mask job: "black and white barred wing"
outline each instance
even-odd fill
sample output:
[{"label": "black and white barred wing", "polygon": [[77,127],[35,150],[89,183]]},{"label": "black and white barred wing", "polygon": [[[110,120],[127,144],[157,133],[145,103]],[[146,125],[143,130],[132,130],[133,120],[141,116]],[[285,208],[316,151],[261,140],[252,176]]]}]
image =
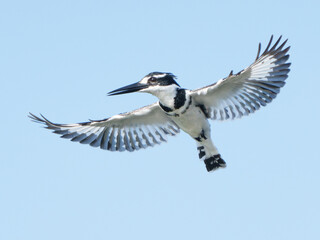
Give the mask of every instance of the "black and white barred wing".
[{"label": "black and white barred wing", "polygon": [[173,136],[179,133],[179,127],[172,121],[168,117],[159,107],[158,103],[154,103],[154,104],[141,108],[132,112],[116,115],[110,118],[98,121],[93,121],[74,124],[59,124],[53,123],[41,115],[41,117],[38,117],[30,113],[29,117],[34,121],[45,124],[48,129],[53,130],[54,133],[62,135],[61,137],[75,142],[79,142],[83,144],[89,144],[94,147],[98,147],[112,151],[134,151],[167,141],[167,136]]},{"label": "black and white barred wing", "polygon": [[290,63],[287,63],[289,56],[287,53],[290,47],[284,48],[287,40],[280,44],[281,36],[271,48],[272,40],[272,36],[265,51],[260,55],[261,44],[259,44],[258,53],[255,62],[245,69],[234,75],[231,70],[230,75],[214,84],[200,89],[194,90],[191,94],[196,103],[200,105],[205,112],[208,118],[220,120],[232,119],[239,118],[254,112],[274,99],[280,91],[280,88],[285,85],[285,81],[288,76]]}]

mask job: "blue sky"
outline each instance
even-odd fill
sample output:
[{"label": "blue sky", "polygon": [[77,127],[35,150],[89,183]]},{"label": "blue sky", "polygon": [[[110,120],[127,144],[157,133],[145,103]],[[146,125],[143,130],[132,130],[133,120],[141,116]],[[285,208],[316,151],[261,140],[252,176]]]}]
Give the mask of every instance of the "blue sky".
[{"label": "blue sky", "polygon": [[[319,127],[320,120],[318,91],[320,87],[318,58],[320,37],[319,1],[162,1],[1,1],[0,6],[0,63],[2,126],[0,172],[0,239],[12,240],[17,239],[194,239],[319,239],[320,203],[319,184],[320,180]],[[125,112],[156,101],[154,97],[144,94],[131,94],[107,98],[107,92],[139,80],[150,71],[164,71],[174,73],[183,87],[191,89],[208,85],[227,75],[232,69],[236,72],[247,66],[254,60],[259,42],[265,47],[271,35],[289,37],[291,69],[287,83],[276,100],[250,117],[228,122],[212,122],[212,138],[229,167],[210,174],[206,172],[204,164],[199,161],[194,140],[184,133],[169,139],[169,143],[132,153],[109,152],[64,140],[35,124],[27,118],[28,112],[41,113],[54,122],[63,123],[83,122],[89,119],[101,119],[121,112]]]}]

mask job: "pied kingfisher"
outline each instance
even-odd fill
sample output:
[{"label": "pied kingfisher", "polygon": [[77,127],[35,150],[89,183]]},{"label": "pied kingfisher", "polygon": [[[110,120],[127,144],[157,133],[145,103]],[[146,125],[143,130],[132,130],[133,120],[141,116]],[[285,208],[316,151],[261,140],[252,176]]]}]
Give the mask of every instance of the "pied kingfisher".
[{"label": "pied kingfisher", "polygon": [[200,159],[204,161],[208,172],[227,166],[211,139],[208,119],[219,120],[235,119],[254,112],[274,99],[284,85],[289,72],[290,63],[287,63],[289,47],[284,48],[287,40],[280,44],[281,36],[271,48],[272,36],[264,52],[260,56],[261,44],[259,43],[258,53],[254,62],[247,68],[235,74],[231,71],[228,76],[211,85],[195,90],[188,90],[183,88],[175,81],[176,77],[172,73],[158,72],[153,72],[147,75],[139,82],[109,92],[109,96],[134,92],[142,92],[149,93],[157,97],[160,101],[139,109],[101,120],[72,124],[57,124],[50,121],[43,116],[38,117],[31,113],[29,116],[33,121],[45,124],[46,127],[62,137],[77,142],[112,151],[134,151],[167,141],[167,136],[175,136],[181,129],[190,135],[196,141]]}]

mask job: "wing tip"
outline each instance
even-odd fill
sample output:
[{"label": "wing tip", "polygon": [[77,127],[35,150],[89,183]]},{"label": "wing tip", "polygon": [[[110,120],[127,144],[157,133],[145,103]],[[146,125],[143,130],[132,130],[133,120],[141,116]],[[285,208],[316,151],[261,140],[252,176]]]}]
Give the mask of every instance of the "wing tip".
[{"label": "wing tip", "polygon": [[260,54],[261,48],[261,43],[259,42],[257,55],[255,61],[258,60]]},{"label": "wing tip", "polygon": [[[273,41],[274,35],[272,34],[268,43],[265,49],[261,55],[260,56],[261,48],[261,43],[259,43],[257,56],[256,57],[255,61],[256,61],[261,57],[270,53],[275,53],[281,51],[283,47],[284,47],[288,40],[289,39],[285,39],[281,44],[279,47],[277,47],[281,40],[283,36],[281,34],[279,37],[270,49],[270,45],[271,46]],[[290,46],[289,46],[284,50],[283,51],[287,50],[287,52],[290,48]]]},{"label": "wing tip", "polygon": [[32,120],[31,121],[38,123],[45,124],[46,124],[45,118],[44,118],[42,114],[39,115],[43,118],[41,118],[34,114],[30,112],[29,113],[27,116],[28,117]]},{"label": "wing tip", "polygon": [[52,122],[45,117],[40,113],[39,112],[40,117],[30,112],[29,112],[28,116],[31,120],[31,121],[42,124],[46,125],[44,127],[49,129],[53,129],[60,128],[61,124],[57,124]]}]

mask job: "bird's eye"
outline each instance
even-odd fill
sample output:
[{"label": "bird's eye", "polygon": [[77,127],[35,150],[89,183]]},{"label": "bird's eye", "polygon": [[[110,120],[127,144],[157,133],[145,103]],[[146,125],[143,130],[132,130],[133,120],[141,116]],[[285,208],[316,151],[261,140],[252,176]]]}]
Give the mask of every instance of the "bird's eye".
[{"label": "bird's eye", "polygon": [[152,84],[156,83],[157,79],[155,77],[151,77],[148,81],[150,83],[154,83]]}]

